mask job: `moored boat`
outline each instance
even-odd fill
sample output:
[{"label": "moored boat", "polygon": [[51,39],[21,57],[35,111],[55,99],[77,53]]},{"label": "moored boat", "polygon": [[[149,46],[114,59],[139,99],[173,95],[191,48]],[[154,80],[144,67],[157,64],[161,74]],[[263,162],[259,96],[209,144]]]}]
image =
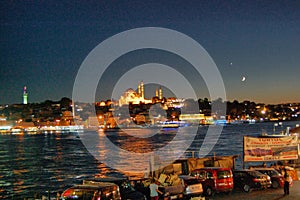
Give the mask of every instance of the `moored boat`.
[{"label": "moored boat", "polygon": [[19,126],[15,126],[10,129],[11,134],[23,134],[25,130],[23,127]]}]

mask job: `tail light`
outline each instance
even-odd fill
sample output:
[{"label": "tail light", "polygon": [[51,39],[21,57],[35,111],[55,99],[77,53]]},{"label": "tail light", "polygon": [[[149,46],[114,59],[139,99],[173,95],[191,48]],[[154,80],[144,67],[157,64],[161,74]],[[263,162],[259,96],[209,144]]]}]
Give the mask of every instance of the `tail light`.
[{"label": "tail light", "polygon": [[257,178],[254,178],[253,181],[255,182],[259,182],[261,181]]},{"label": "tail light", "polygon": [[279,178],[280,182],[284,183],[284,178],[280,178],[280,180]]}]

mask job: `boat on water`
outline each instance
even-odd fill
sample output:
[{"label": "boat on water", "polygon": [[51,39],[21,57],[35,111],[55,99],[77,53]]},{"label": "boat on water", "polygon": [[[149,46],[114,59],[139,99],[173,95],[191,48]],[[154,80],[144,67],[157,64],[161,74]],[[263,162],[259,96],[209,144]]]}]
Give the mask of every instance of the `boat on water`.
[{"label": "boat on water", "polygon": [[227,125],[227,121],[224,119],[218,119],[220,120],[215,120],[215,123],[213,124],[218,125],[224,126]]},{"label": "boat on water", "polygon": [[156,124],[152,124],[148,125],[148,124],[143,125],[139,125],[121,126],[122,125],[111,127],[104,127],[100,129],[108,132],[111,131],[129,130],[138,130],[151,129],[155,129],[159,130],[164,129],[171,129],[169,128],[175,129],[180,127],[181,125],[181,123],[177,121],[168,121],[164,122],[161,122]]},{"label": "boat on water", "polygon": [[300,131],[300,127],[298,126],[294,127],[296,128],[287,127],[286,130],[283,130],[279,132],[275,132],[275,127],[274,129],[274,133],[270,134],[264,131],[261,134],[261,136],[266,137],[283,137],[296,135],[299,139]]},{"label": "boat on water", "polygon": [[26,134],[34,134],[59,132],[82,132],[84,131],[84,127],[80,125],[61,126],[44,126],[40,127],[34,126],[23,126],[17,125],[19,126],[2,126],[0,129],[0,133],[5,134],[19,135]]},{"label": "boat on water", "polygon": [[3,134],[10,133],[10,131],[12,127],[13,126],[0,126],[0,133],[5,133]]},{"label": "boat on water", "polygon": [[67,126],[43,126],[38,129],[41,131],[45,131],[43,132],[52,131],[59,131],[59,132],[63,131],[70,132],[74,132],[83,131],[84,129],[85,128],[81,125],[71,125]]},{"label": "boat on water", "polygon": [[39,128],[37,127],[27,127],[25,130],[27,133],[32,134],[39,132]]},{"label": "boat on water", "polygon": [[25,130],[25,128],[20,126],[15,126],[10,129],[11,134],[15,134],[13,135],[20,134],[24,134]]},{"label": "boat on water", "polygon": [[176,121],[167,121],[162,123],[161,123],[157,125],[157,127],[162,128],[179,128],[180,127],[180,123]]}]

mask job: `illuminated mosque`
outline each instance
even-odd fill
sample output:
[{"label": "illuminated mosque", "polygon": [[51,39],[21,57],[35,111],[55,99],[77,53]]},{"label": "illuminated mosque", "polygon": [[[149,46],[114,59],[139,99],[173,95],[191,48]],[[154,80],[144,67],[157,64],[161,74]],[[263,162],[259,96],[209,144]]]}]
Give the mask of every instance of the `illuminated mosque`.
[{"label": "illuminated mosque", "polygon": [[[119,106],[126,105],[130,104],[130,103],[134,104],[138,104],[142,103],[147,104],[152,103],[152,99],[145,99],[145,95],[144,85],[143,81],[139,83],[138,88],[138,92],[131,88],[126,90],[119,100]],[[156,89],[156,97],[157,97],[161,100],[163,97],[162,89],[160,86],[160,89]]]}]

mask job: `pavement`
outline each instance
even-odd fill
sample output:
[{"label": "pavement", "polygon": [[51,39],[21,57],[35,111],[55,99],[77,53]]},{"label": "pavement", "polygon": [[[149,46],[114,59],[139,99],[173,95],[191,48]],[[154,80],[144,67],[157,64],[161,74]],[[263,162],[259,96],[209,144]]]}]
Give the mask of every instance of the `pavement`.
[{"label": "pavement", "polygon": [[294,181],[292,187],[290,187],[290,194],[288,195],[284,195],[284,193],[283,188],[273,189],[271,188],[263,190],[258,190],[247,193],[240,191],[235,191],[230,194],[216,194],[212,197],[207,197],[204,199],[209,200],[259,200],[300,200],[300,181]]}]

